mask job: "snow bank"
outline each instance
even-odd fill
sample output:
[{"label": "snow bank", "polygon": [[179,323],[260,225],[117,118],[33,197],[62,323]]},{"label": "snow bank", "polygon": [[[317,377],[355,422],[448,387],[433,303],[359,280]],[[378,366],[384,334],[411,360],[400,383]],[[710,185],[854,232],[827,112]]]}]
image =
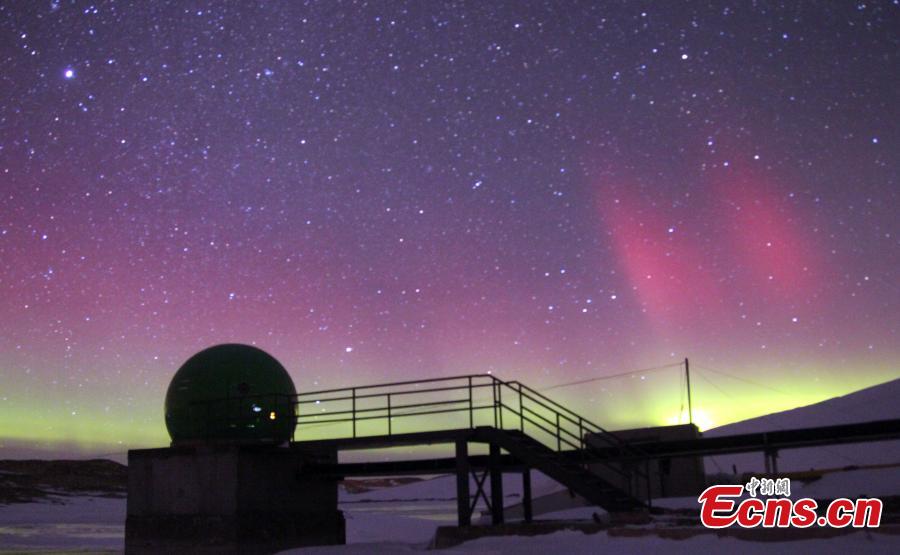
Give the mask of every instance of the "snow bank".
[{"label": "snow bank", "polygon": [[124,527],[127,501],[123,498],[81,497],[52,497],[43,502],[0,505],[0,551],[45,551],[65,549],[88,550],[92,552],[121,552],[124,548]]},{"label": "snow bank", "polygon": [[[351,493],[341,490],[341,501],[351,503],[365,501],[419,500],[455,499],[456,491],[456,479],[454,475],[443,475],[426,480],[398,486],[357,493]],[[532,496],[536,497],[564,489],[564,487],[540,472],[532,471],[531,475],[532,483]],[[504,497],[520,497],[522,492],[522,480],[520,474],[504,474],[503,479]],[[470,491],[473,496],[476,489],[476,483],[470,476]]]},{"label": "snow bank", "polygon": [[[862,553],[891,555],[900,552],[900,536],[876,533],[858,532],[833,538],[782,542],[753,542],[730,538],[722,538],[710,533],[682,540],[663,539],[656,536],[624,537],[611,536],[605,532],[589,534],[573,531],[564,531],[556,533],[532,537],[510,536],[483,538],[464,543],[456,547],[438,551],[446,555],[466,554],[559,553],[571,555],[604,553],[666,555],[694,555],[698,553],[727,553],[731,555],[755,554],[769,555],[805,553],[830,554]],[[380,543],[374,544],[320,547],[284,551],[281,555],[400,553],[413,552],[423,548],[403,543]]]},{"label": "snow bank", "polygon": [[832,499],[844,496],[850,498],[867,497],[900,496],[900,466],[891,468],[868,469],[831,473],[825,475],[820,479],[801,485],[792,492],[794,497],[800,496],[821,499]]}]

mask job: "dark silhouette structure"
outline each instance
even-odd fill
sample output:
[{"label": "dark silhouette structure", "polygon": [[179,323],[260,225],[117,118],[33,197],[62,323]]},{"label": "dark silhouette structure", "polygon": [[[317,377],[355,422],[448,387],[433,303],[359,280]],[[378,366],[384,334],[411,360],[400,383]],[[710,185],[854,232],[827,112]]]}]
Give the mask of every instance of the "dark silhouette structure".
[{"label": "dark silhouette structure", "polygon": [[[646,519],[654,495],[697,495],[704,484],[703,455],[761,450],[775,473],[778,450],[835,443],[884,440],[900,438],[900,420],[704,439],[693,425],[610,432],[541,393],[517,381],[505,381],[491,375],[468,375],[296,393],[287,372],[275,359],[254,347],[222,344],[198,353],[183,365],[174,378],[166,400],[166,420],[173,440],[171,448],[129,451],[129,491],[125,550],[131,553],[170,551],[264,553],[292,547],[345,543],[344,515],[338,510],[338,482],[348,476],[455,473],[459,527],[469,527],[479,501],[487,507],[493,525],[505,523],[502,473],[515,472],[523,478],[523,497],[515,512],[527,523],[533,520],[530,472],[537,469],[589,502],[624,520]],[[455,457],[383,462],[337,463],[340,451],[451,444]]]},{"label": "dark silhouette structure", "polygon": [[191,357],[176,373],[166,394],[165,419],[172,441],[171,448],[130,450],[126,530],[126,553],[270,553],[293,547],[345,543],[345,524],[342,512],[338,510],[338,477],[316,476],[301,472],[303,467],[337,463],[336,451],[325,446],[309,449],[289,445],[296,423],[295,406],[296,389],[289,375],[280,363],[266,352],[248,345],[227,344],[211,347]]},{"label": "dark silhouette structure", "polygon": [[203,444],[212,442],[278,444],[287,442],[292,436],[295,424],[293,399],[296,395],[296,390],[290,375],[276,359],[262,350],[248,345],[224,344],[211,347],[194,355],[181,366],[171,381],[165,400],[165,421],[173,445]]}]

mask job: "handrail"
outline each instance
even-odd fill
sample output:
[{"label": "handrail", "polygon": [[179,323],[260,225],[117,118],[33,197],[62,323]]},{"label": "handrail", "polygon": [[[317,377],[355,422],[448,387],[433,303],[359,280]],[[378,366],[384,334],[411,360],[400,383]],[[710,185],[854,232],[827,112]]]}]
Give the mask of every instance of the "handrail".
[{"label": "handrail", "polygon": [[[402,414],[392,414],[390,418],[395,418],[415,416],[421,416],[431,414],[443,414],[457,412],[468,411],[468,408],[456,408],[454,409],[445,409]],[[313,425],[331,423],[350,423],[355,419],[349,418],[341,418],[339,419],[329,419],[304,422],[307,425]],[[387,415],[376,415],[372,416],[358,416],[354,421],[375,420],[383,420],[387,419]],[[337,413],[323,413],[321,414],[303,416],[303,418],[326,417]],[[475,406],[473,410],[484,410],[494,408],[493,405],[483,405],[479,406]],[[386,408],[381,410],[388,411]]]},{"label": "handrail", "polygon": [[[390,410],[394,411],[400,409],[415,408],[462,403],[467,403],[469,399],[459,399],[457,400],[436,401],[427,403],[419,403],[403,405],[392,405]],[[377,407],[373,408],[361,408],[338,411],[330,411],[324,414],[332,415],[361,413],[368,412],[386,411],[388,407]],[[322,413],[315,413],[307,415],[297,415],[297,418],[302,418],[315,416]],[[400,415],[394,414],[394,416],[404,416],[411,414]],[[416,415],[414,413],[410,415]]]},{"label": "handrail", "polygon": [[[610,438],[623,447],[630,449],[634,449],[634,447],[614,433],[591,421],[572,410],[561,405],[545,395],[518,381],[508,382],[508,383],[520,386],[531,394],[570,414],[572,418],[564,414],[561,415],[573,424],[588,424],[594,427],[594,430],[589,430],[596,434],[598,432]],[[510,386],[510,389],[516,390]],[[576,422],[575,418],[579,419]]]},{"label": "handrail", "polygon": [[595,430],[587,430],[596,434],[599,433],[612,438],[615,442],[623,447],[630,448],[630,445],[615,434],[607,430],[595,423],[587,419],[538,392],[519,381],[507,382],[494,378],[499,382],[505,385],[518,394],[520,390],[512,387],[512,383],[526,390],[533,395],[519,394],[533,401],[558,414],[561,412],[551,407],[548,407],[533,397],[532,395],[539,398],[568,413],[578,419],[577,421],[564,415],[572,424],[587,424],[593,427]]},{"label": "handrail", "polygon": [[[619,442],[623,441],[617,436],[595,423],[567,408],[530,387],[517,381],[509,383],[514,383],[529,391],[532,394],[568,413],[583,423],[589,424],[599,431],[615,437]],[[579,423],[571,419],[569,419],[574,423]]]},{"label": "handrail", "polygon": [[[421,394],[445,391],[459,391],[463,386],[458,386],[454,387],[449,387],[402,391],[398,392],[391,392],[391,396]],[[352,394],[351,396],[338,397],[318,398],[306,400],[299,400],[295,402],[298,404],[312,404],[335,401],[348,400],[353,398]],[[356,400],[361,399],[383,397],[388,393],[372,393],[365,395],[355,395]],[[478,388],[491,387],[491,384],[475,384],[471,388]],[[309,393],[297,394],[296,397],[313,395]],[[347,390],[356,389],[362,389],[360,386],[353,388],[347,388]],[[327,393],[333,393],[339,390],[332,390]]]},{"label": "handrail", "polygon": [[420,383],[429,383],[441,381],[459,380],[463,380],[470,377],[475,378],[494,377],[489,374],[467,374],[448,377],[433,378],[418,380],[409,380],[390,383],[374,384],[342,388],[338,388],[299,393],[295,396],[299,397],[304,396],[319,395],[325,393],[329,393],[343,391],[366,389],[389,387],[394,387],[404,385],[408,385]]}]

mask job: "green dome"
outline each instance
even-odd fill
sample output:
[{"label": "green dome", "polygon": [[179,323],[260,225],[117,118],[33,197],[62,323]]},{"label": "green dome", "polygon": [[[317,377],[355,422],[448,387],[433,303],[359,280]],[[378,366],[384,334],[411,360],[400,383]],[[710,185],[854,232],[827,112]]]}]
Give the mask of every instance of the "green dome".
[{"label": "green dome", "polygon": [[296,392],[292,379],[283,366],[269,354],[255,347],[238,344],[224,344],[211,347],[192,356],[178,370],[170,383],[165,400],[165,422],[173,444],[203,442],[250,442],[283,443],[292,437],[295,424],[293,403]]}]

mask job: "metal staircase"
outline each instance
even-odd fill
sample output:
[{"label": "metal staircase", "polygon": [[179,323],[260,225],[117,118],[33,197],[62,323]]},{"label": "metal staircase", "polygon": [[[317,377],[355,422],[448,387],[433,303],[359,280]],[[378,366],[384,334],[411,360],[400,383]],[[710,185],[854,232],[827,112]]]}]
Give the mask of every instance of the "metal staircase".
[{"label": "metal staircase", "polygon": [[581,464],[574,462],[522,432],[514,430],[500,430],[488,427],[485,431],[491,443],[495,443],[527,465],[540,471],[592,503],[610,512],[622,512],[639,510],[647,507],[645,503],[599,476]]}]

